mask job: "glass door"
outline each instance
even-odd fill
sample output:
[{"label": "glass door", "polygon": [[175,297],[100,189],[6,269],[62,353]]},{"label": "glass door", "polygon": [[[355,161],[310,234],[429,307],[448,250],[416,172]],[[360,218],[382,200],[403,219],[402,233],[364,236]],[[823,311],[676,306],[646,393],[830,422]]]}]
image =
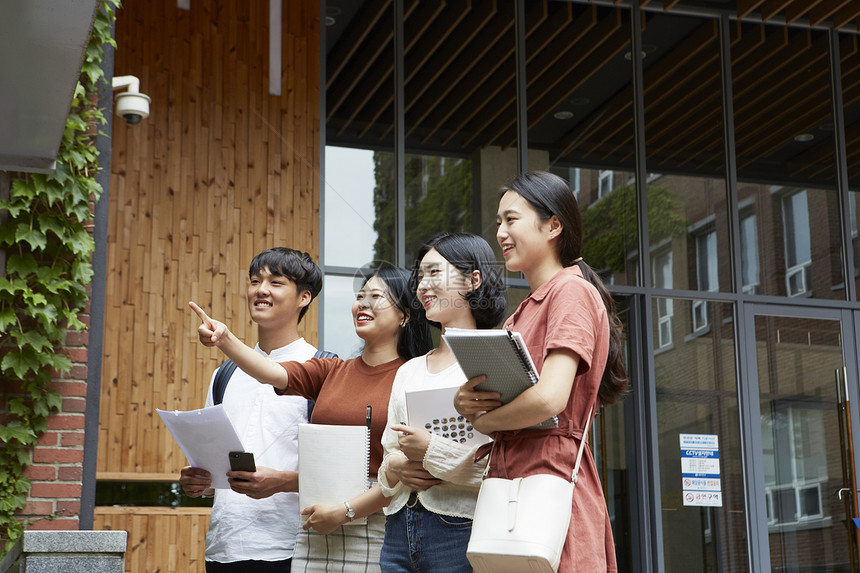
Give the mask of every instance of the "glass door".
[{"label": "glass door", "polygon": [[762,564],[769,562],[769,571],[808,571],[825,572],[858,571],[856,552],[857,529],[850,518],[857,515],[854,505],[857,488],[854,471],[846,366],[846,338],[853,341],[853,327],[843,313],[823,309],[800,313],[756,305],[747,321],[747,340],[755,341],[749,345],[751,378],[757,379],[757,397],[752,383],[746,397],[753,403],[758,402],[760,420],[751,415],[750,424],[760,424],[760,439],[751,440],[757,475],[755,489],[757,515],[757,542]]}]

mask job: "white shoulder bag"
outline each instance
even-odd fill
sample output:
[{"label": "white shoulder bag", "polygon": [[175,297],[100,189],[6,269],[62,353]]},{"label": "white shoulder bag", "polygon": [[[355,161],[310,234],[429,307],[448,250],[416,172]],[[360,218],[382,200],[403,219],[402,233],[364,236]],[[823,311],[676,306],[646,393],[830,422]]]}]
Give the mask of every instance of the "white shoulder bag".
[{"label": "white shoulder bag", "polygon": [[593,407],[589,413],[571,480],[548,474],[539,474],[516,479],[488,478],[483,481],[478,495],[467,556],[476,573],[521,573],[556,572],[570,524],[573,491],[578,478],[578,472],[582,456],[587,444],[587,434],[592,416]]}]

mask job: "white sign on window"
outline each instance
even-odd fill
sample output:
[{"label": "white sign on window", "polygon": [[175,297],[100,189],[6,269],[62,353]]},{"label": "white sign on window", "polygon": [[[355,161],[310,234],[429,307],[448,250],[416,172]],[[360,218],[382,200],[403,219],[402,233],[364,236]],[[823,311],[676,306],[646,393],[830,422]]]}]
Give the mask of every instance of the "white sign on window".
[{"label": "white sign on window", "polygon": [[722,499],[718,436],[711,434],[680,434],[681,461],[683,502],[683,506],[722,506]]}]

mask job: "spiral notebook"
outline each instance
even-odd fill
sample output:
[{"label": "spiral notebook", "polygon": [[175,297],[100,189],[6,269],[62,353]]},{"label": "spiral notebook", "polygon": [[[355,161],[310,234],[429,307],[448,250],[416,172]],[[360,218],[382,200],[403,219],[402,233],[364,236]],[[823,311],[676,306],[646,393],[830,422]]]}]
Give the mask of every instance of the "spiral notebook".
[{"label": "spiral notebook", "polygon": [[[368,481],[370,446],[369,428],[362,426],[356,426],[313,424],[299,424],[299,462],[298,466],[299,490],[299,505],[300,509],[316,504],[337,505],[349,500],[368,489]],[[366,518],[357,518],[346,525],[358,525],[366,523]]]},{"label": "spiral notebook", "polygon": [[[538,374],[520,333],[507,330],[480,330],[448,328],[442,336],[451,349],[467,378],[471,378],[484,374],[488,379],[477,386],[477,390],[500,392],[503,405],[509,403],[524,391],[538,382]],[[558,427],[558,420],[555,416],[529,428],[533,430]]]}]

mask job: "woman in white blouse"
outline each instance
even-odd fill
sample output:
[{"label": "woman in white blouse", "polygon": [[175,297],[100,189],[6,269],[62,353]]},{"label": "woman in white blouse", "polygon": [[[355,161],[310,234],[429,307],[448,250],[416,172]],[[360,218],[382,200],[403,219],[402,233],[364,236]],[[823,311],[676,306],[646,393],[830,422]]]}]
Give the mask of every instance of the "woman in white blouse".
[{"label": "woman in white blouse", "polygon": [[[476,500],[487,459],[476,463],[473,458],[477,447],[429,432],[426,428],[403,425],[406,419],[406,391],[458,387],[467,380],[448,347],[443,340],[439,347],[402,365],[395,376],[388,411],[388,426],[383,434],[384,457],[378,476],[383,495],[392,499],[385,509],[386,525],[380,563],[383,572],[472,572],[466,554]],[[492,249],[483,238],[473,234],[457,233],[437,236],[419,250],[413,281],[419,301],[424,307],[429,322],[441,327],[443,334],[447,328],[493,328],[504,317],[506,306],[505,292]]]}]

